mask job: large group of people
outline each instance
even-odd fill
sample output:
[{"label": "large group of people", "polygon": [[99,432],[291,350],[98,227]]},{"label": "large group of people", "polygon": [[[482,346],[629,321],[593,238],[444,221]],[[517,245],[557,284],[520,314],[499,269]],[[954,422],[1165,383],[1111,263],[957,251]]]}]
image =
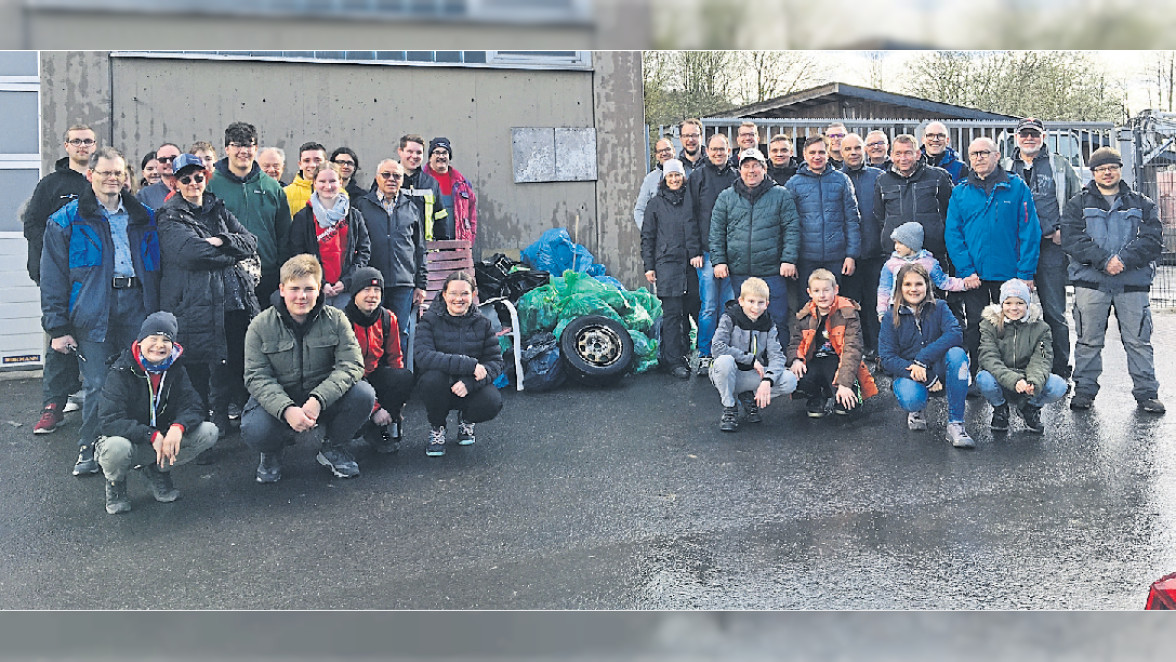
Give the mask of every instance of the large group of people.
[{"label": "large group of people", "polygon": [[[503,404],[492,384],[503,368],[496,337],[474,303],[477,283],[463,271],[450,277],[417,327],[412,349],[407,336],[425,296],[427,240],[476,238],[476,199],[471,184],[453,166],[450,139],[403,135],[397,157],[381,159],[369,187],[360,178],[357,152],[345,146],[328,153],[320,143],[309,141],[300,147],[297,174],[287,186],[280,185],[285,155],[279,148],[259,149],[257,128],[237,121],[225,129],[223,158],[211,143],[199,140],[185,152],[169,141],[141,159],[141,180],[116,148],[100,145],[92,128],[75,124],[64,133],[65,156],[37,186],[21,218],[29,246],[28,272],[41,289],[42,325],[47,334],[42,411],[33,433],[53,434],[71,408],[83,411],[74,476],[104,473],[107,513],[128,512],[127,476],[138,466],[158,502],[177,499],[170,471],[210,450],[238,419],[244,444],[258,453],[257,482],[279,481],[283,449],[300,442],[313,444],[318,462],[339,478],[355,477],[360,470],[348,446],[362,438],[384,454],[400,449],[406,401],[415,390],[425,398],[431,432],[424,442],[428,456],[444,455],[447,415],[457,410],[457,445],[474,444],[474,424],[495,418]],[[405,353],[415,349],[417,376],[406,366]]]},{"label": "large group of people", "polygon": [[[682,148],[676,155],[669,134],[656,141],[657,166],[645,176],[634,207],[646,277],[663,303],[661,366],[679,378],[690,378],[690,316],[697,322],[696,374],[708,375],[721,396],[720,430],[737,431],[741,404],[746,422],[760,422],[760,409],[782,394],[804,400],[809,417],[848,413],[877,391],[869,365],[889,375],[895,398],[913,432],[929,428],[924,412],[930,395],[947,397],[946,437],[955,447],[972,448],[975,443],[963,425],[967,397],[983,397],[992,408],[990,429],[1007,432],[1011,406],[1030,432],[1044,432],[1040,408],[1071,393],[1070,409],[1089,410],[1097,394],[1105,332],[1112,307],[1118,319],[1139,410],[1164,414],[1155,377],[1148,296],[1163,233],[1154,203],[1122,182],[1122,156],[1110,146],[1093,151],[1088,160],[1093,178],[1085,187],[1069,160],[1049,150],[1044,122],[1030,117],[1015,124],[1013,155],[1003,158],[994,139],[979,136],[968,145],[965,162],[951,147],[950,133],[941,121],[926,121],[919,136],[872,130],[863,137],[837,122],[796,144],[789,135],[770,136],[765,157],[754,121],[739,124],[734,154],[724,131],[706,135],[699,119],[686,119],[678,127]],[[1072,330],[1065,313],[1067,286],[1073,286]]]}]

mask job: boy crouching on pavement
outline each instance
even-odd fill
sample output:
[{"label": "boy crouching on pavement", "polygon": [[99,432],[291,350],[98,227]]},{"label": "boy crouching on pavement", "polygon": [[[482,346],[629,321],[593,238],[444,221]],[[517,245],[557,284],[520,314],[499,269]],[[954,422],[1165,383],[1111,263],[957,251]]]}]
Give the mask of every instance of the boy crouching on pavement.
[{"label": "boy crouching on pavement", "polygon": [[748,424],[762,422],[759,410],[768,406],[773,398],[790,394],[796,389],[796,377],[786,369],[783,352],[778,339],[774,323],[766,313],[769,297],[769,287],[763,279],[752,277],[743,282],[738,302],[729,302],[718,323],[712,343],[713,361],[709,370],[710,379],[719,392],[723,408],[719,430],[727,432],[737,431],[739,426],[736,398],[742,403]]},{"label": "boy crouching on pavement", "polygon": [[182,347],[174,342],[177,331],[177,320],[171,312],[161,311],[150,314],[142,324],[136,341],[114,361],[101,391],[99,404],[100,435],[95,444],[96,458],[105,476],[105,507],[108,514],[119,514],[132,510],[127,489],[127,475],[133,466],[140,465],[156,501],[173,502],[180,496],[174,488],[170,472],[174,466],[188,463],[217,442],[218,430],[214,424],[204,421],[201,401],[179,360],[183,353]]},{"label": "boy crouching on pavement", "polygon": [[837,294],[839,290],[834,275],[826,269],[815,269],[808,278],[808,293],[811,299],[797,314],[797,322],[793,324],[787,358],[790,370],[798,378],[797,391],[807,396],[806,408],[810,418],[826,416],[828,399],[833,398],[833,412],[844,416],[861,404],[862,399],[874,396],[878,391],[870,373],[862,360],[863,348],[858,303]]}]

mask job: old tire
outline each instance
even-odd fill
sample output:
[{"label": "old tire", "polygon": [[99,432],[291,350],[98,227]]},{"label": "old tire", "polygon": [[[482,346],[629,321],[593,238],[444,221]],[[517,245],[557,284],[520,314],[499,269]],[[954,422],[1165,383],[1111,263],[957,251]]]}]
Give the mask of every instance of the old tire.
[{"label": "old tire", "polygon": [[563,331],[560,340],[561,355],[571,369],[570,375],[581,382],[596,385],[605,385],[616,381],[628,371],[632,362],[634,351],[632,338],[622,324],[612,319],[597,315],[590,315],[577,318],[568,324]]}]

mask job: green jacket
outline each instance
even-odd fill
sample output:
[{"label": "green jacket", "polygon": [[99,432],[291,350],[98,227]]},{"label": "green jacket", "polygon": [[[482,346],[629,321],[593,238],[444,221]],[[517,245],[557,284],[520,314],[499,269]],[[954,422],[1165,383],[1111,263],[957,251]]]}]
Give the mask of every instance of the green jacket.
[{"label": "green jacket", "polygon": [[312,396],[319,400],[325,410],[345,394],[364,374],[363,357],[350,323],[343,312],[333,307],[324,305],[321,297],[298,334],[284,302],[280,300],[255,318],[249,326],[245,340],[245,383],[249,392],[268,413],[280,420],[287,407],[302,405]]},{"label": "green jacket", "polygon": [[1053,360],[1052,353],[1052,336],[1048,324],[1044,321],[1039,304],[1031,304],[1026,314],[1021,320],[1005,322],[1001,304],[991,304],[983,310],[980,326],[981,337],[978,353],[979,368],[992,374],[1005,390],[1014,391],[1017,382],[1022,378],[1035,387],[1035,393],[1042,393],[1050,374]]},{"label": "green jacket", "polygon": [[[279,183],[266,175],[254,162],[252,171],[243,178],[238,177],[228,169],[227,157],[215,163],[215,173],[208,185],[208,190],[214,194],[248,231],[257,236],[257,248],[263,272],[276,274],[281,265],[281,250],[285,244],[292,217],[286,195]],[[261,302],[263,306],[269,302]]]},{"label": "green jacket", "polygon": [[710,223],[709,242],[712,264],[727,264],[731,274],[741,276],[779,276],[781,263],[795,263],[798,259],[800,243],[799,217],[792,193],[767,179],[752,192],[738,178],[734,184],[720,193],[713,208]]}]

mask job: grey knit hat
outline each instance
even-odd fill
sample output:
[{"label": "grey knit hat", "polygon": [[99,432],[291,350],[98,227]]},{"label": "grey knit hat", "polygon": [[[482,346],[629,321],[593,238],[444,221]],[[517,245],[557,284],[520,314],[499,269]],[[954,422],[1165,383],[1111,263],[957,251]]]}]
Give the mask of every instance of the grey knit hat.
[{"label": "grey knit hat", "polygon": [[924,230],[920,223],[912,221],[903,224],[896,228],[891,235],[891,239],[902,243],[916,253],[922,250],[924,238]]},{"label": "grey knit hat", "polygon": [[381,291],[384,287],[384,280],[380,271],[374,267],[368,266],[357,268],[352,277],[349,295],[353,300],[355,295],[367,287],[372,286],[380,287]]},{"label": "grey knit hat", "polygon": [[674,172],[685,176],[685,170],[681,161],[677,159],[669,159],[662,164],[663,174],[667,174]]},{"label": "grey knit hat", "polygon": [[1030,291],[1027,284],[1023,281],[1017,278],[1013,278],[1003,283],[1000,289],[1000,303],[1004,303],[1007,298],[1014,297],[1019,298],[1027,304],[1031,301]]},{"label": "grey knit hat", "polygon": [[161,335],[165,337],[169,340],[174,341],[178,331],[178,325],[176,317],[170,312],[166,311],[158,311],[148,316],[141,325],[136,341],[140,342],[149,336],[156,335]]}]

